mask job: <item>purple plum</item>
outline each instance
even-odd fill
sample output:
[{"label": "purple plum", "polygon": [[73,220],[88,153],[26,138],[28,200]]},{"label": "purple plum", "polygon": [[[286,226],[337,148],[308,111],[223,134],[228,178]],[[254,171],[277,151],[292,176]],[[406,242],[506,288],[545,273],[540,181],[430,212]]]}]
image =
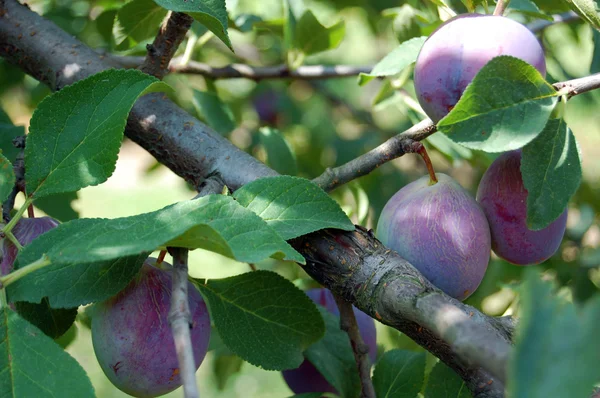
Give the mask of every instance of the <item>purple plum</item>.
[{"label": "purple plum", "polygon": [[[22,218],[17,222],[11,232],[23,247],[29,244],[36,238],[46,232],[58,226],[59,222],[50,217],[40,217],[38,218]],[[0,271],[2,275],[6,275],[12,271],[14,262],[18,254],[18,249],[10,240],[5,238],[2,242],[2,260],[0,263]]]},{"label": "purple plum", "polygon": [[[118,389],[137,397],[153,397],[165,394],[181,386],[178,361],[172,334],[168,319],[171,297],[171,283],[172,277],[170,271],[155,267],[156,259],[150,258],[145,261],[139,274],[120,292],[116,296],[96,305],[92,315],[92,340],[95,353],[101,367],[108,378]],[[196,288],[188,281],[188,290],[189,304],[192,317],[192,325],[190,330],[196,369],[201,365],[207,351],[210,334],[210,320],[206,305]]]},{"label": "purple plum", "polygon": [[483,66],[496,56],[507,55],[518,58],[532,65],[545,77],[546,71],[544,53],[540,44],[532,32],[523,25],[506,17],[476,14],[464,14],[453,18],[440,25],[429,37],[424,44],[416,60],[414,75],[414,85],[418,100],[425,113],[436,123],[444,117],[456,104],[467,86]]},{"label": "purple plum", "polygon": [[438,183],[431,184],[429,176],[425,176],[403,187],[385,204],[379,219],[377,229],[377,237],[386,246],[396,251],[414,266],[430,281],[447,294],[459,300],[464,300],[476,290],[482,280],[487,268],[491,250],[490,233],[488,223],[482,210],[473,197],[452,178],[442,173],[437,173]]},{"label": "purple plum", "polygon": [[[300,394],[314,392],[325,392],[338,393],[335,389],[308,360],[304,360],[300,366],[296,369],[288,370],[282,372],[284,379],[292,391],[296,394]],[[374,320],[368,315],[354,307],[353,308],[354,312],[361,335],[365,343],[369,348],[369,356],[372,364],[375,362],[377,353],[376,334],[376,330]],[[306,294],[317,304],[322,306],[329,312],[339,317],[339,312],[333,294],[327,289],[321,288],[317,288],[306,291]]]},{"label": "purple plum", "polygon": [[499,156],[485,172],[480,182],[477,193],[477,198],[487,217],[491,229],[492,249],[498,256],[516,265],[525,265],[538,264],[548,259],[558,250],[566,229],[567,209],[554,221],[544,229],[535,231],[528,229],[526,222],[528,193],[524,186],[520,170],[521,158],[521,150],[504,153]]}]

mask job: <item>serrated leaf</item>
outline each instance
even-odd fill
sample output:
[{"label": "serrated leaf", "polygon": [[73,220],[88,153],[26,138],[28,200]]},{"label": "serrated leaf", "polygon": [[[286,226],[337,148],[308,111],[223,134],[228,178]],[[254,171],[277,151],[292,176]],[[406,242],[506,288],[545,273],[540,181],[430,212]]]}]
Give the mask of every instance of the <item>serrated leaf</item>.
[{"label": "serrated leaf", "polygon": [[94,20],[96,27],[96,29],[105,42],[111,46],[114,45],[113,34],[113,28],[118,10],[119,9],[109,9],[104,11]]},{"label": "serrated leaf", "polygon": [[600,339],[598,339],[598,328],[600,324],[600,297],[591,298],[585,306],[575,307],[571,302],[567,302],[555,293],[551,283],[541,280],[538,272],[531,268],[526,274],[520,298],[522,313],[509,366],[508,385],[508,395],[515,397],[545,398],[550,397],[589,397],[594,385],[600,378],[600,369],[597,365],[600,357]]},{"label": "serrated leaf", "polygon": [[527,224],[530,229],[535,230],[543,229],[560,216],[564,211],[570,199],[579,187],[582,177],[581,163],[578,147],[574,136],[563,119],[550,119],[541,133],[533,141],[523,148],[522,154],[521,171],[524,185],[528,193],[527,198]]},{"label": "serrated leaf", "polygon": [[[111,260],[96,262],[88,262],[84,261],[70,263],[52,264],[29,274],[11,284],[7,288],[7,293],[10,301],[24,301],[37,303],[47,296],[51,307],[56,308],[69,308],[105,300],[121,291],[137,273],[150,253],[146,252],[135,256],[123,257]],[[44,243],[52,246],[52,241]],[[21,266],[27,264],[22,262]]]},{"label": "serrated leaf", "polygon": [[387,351],[377,363],[373,376],[373,383],[377,397],[386,398],[416,398],[422,387],[424,379],[426,356],[425,352],[418,352],[396,349]]},{"label": "serrated leaf", "polygon": [[0,153],[0,202],[4,202],[10,194],[15,184],[15,177],[12,165],[9,160]]},{"label": "serrated leaf", "polygon": [[293,176],[297,174],[297,166],[295,154],[286,140],[279,130],[268,127],[259,128],[259,139],[267,155],[267,164],[276,171],[281,174]]},{"label": "serrated leaf", "polygon": [[289,281],[273,272],[265,271],[256,271],[224,279],[210,280],[205,284],[197,284],[208,306],[211,318],[219,332],[223,342],[236,354],[250,363],[268,370],[284,370],[298,367],[303,360],[302,352],[311,344],[320,339],[324,332],[324,325],[315,306],[309,298]]},{"label": "serrated leaf", "polygon": [[66,222],[75,219],[79,218],[79,213],[73,208],[72,203],[78,199],[78,192],[67,192],[48,196],[35,200],[35,206],[43,211],[48,215],[62,222]]},{"label": "serrated leaf", "polygon": [[509,4],[508,12],[516,12],[537,18],[545,19],[551,21],[553,20],[552,16],[542,12],[534,2],[530,0],[511,0]]},{"label": "serrated leaf", "polygon": [[441,362],[439,362],[434,367],[429,376],[424,395],[425,398],[470,398],[473,396],[464,382],[452,369]]},{"label": "serrated leaf", "polygon": [[380,61],[376,64],[370,73],[361,73],[358,78],[358,84],[363,85],[377,77],[381,77],[395,75],[399,73],[408,66],[416,61],[416,59],[427,37],[416,37],[404,42],[399,46],[387,55]]},{"label": "serrated leaf", "polygon": [[117,12],[112,29],[116,50],[121,51],[129,49],[139,43],[152,38],[158,33],[159,26],[167,14],[167,10],[159,6],[152,0],[132,0],[121,7]]},{"label": "serrated leaf", "polygon": [[38,328],[50,338],[55,339],[63,335],[74,323],[77,313],[77,307],[71,308],[52,308],[47,298],[43,298],[40,303],[18,302],[15,303],[15,309],[20,316]]},{"label": "serrated leaf", "polygon": [[600,30],[600,5],[597,0],[565,0],[569,7],[595,28]]},{"label": "serrated leaf", "polygon": [[81,397],[95,397],[94,390],[91,383],[82,367],[58,345],[38,329],[21,318],[12,310],[5,308],[0,311],[0,397],[21,397],[52,398],[65,396],[65,392],[72,396]]},{"label": "serrated leaf", "polygon": [[267,222],[283,239],[287,240],[325,228],[333,228],[352,231],[355,227],[335,201],[316,185],[310,181],[299,177],[283,176],[277,176],[258,179],[245,185],[234,193],[234,198],[243,206],[254,212]]},{"label": "serrated leaf", "polygon": [[335,316],[322,307],[318,307],[325,324],[325,334],[323,338],[308,348],[305,352],[306,358],[340,394],[344,398],[354,398],[358,397],[361,389],[357,368],[353,353],[348,336],[345,332],[340,329],[339,317]]},{"label": "serrated leaf", "polygon": [[229,39],[227,30],[228,26],[228,19],[225,0],[199,0],[195,1],[185,0],[153,0],[158,4],[166,9],[176,12],[180,12],[188,14],[201,23],[211,31],[233,51],[233,48]]},{"label": "serrated leaf", "polygon": [[450,113],[437,124],[439,130],[448,135],[450,139],[469,148],[482,150],[488,152],[501,152],[520,148],[534,139],[543,129],[557,101],[557,92],[534,67],[519,59],[508,56],[500,56],[494,58],[480,70]]},{"label": "serrated leaf", "polygon": [[340,44],[344,37],[345,33],[345,24],[343,20],[336,23],[328,27],[321,24],[310,10],[307,10],[297,22],[294,37],[294,47],[306,55],[310,55],[336,48]]},{"label": "serrated leaf", "polygon": [[59,193],[75,191],[87,186],[100,184],[110,176],[114,170],[128,114],[137,98],[144,93],[168,87],[157,79],[136,70],[106,70],[66,87],[44,99],[33,114],[26,143],[25,156],[27,191],[30,196],[37,198]]},{"label": "serrated leaf", "polygon": [[221,101],[216,92],[204,91],[199,91],[194,89],[192,101],[197,113],[206,120],[207,124],[213,128],[222,135],[226,135],[235,129],[236,125],[233,114],[229,106]]}]

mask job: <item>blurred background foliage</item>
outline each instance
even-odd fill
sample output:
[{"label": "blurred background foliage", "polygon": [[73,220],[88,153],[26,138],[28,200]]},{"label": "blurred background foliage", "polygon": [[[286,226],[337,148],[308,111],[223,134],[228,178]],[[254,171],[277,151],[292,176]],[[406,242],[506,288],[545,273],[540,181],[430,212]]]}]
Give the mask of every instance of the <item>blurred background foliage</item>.
[{"label": "blurred background foliage", "polygon": [[[212,81],[195,75],[168,75],[165,80],[175,88],[172,100],[207,123],[238,146],[282,173],[314,178],[328,167],[335,167],[357,157],[423,118],[415,104],[410,69],[397,76],[360,86],[355,78],[314,81],[267,80],[258,82],[241,79]],[[600,205],[600,95],[597,91],[575,97],[567,104],[566,119],[581,145],[584,181],[570,204],[567,234],[558,253],[540,266],[547,277],[560,283],[564,295],[582,303],[600,289],[600,228],[598,216]],[[340,45],[299,59],[305,64],[373,65],[408,38],[427,35],[449,15],[440,1],[344,0],[306,0],[304,4],[326,28],[344,22]],[[106,184],[40,201],[38,213],[46,212],[64,222],[75,217],[120,217],[151,211],[195,195],[186,184],[131,141],[125,140],[114,175]],[[290,59],[284,34],[284,6],[281,0],[231,0],[227,2],[231,28],[229,32],[235,54],[197,23],[177,55],[221,67],[233,62],[262,66],[283,64]],[[115,16],[125,2],[108,0],[29,0],[29,6],[100,52],[131,56],[145,55],[145,46],[152,38],[129,40],[126,50],[117,52],[113,32]],[[266,372],[236,358],[214,339],[211,350],[197,374],[202,397],[283,397],[291,395],[279,372]],[[383,204],[401,187],[426,173],[423,162],[410,154],[385,165],[370,174],[331,193],[355,222],[374,229]],[[550,82],[564,80],[600,72],[600,35],[581,21],[550,26],[539,35],[546,51]],[[522,269],[492,257],[484,282],[467,302],[492,315],[518,314]],[[479,180],[494,156],[460,147],[438,133],[425,141],[437,171],[451,175],[474,194]],[[34,108],[50,92],[46,87],[0,59],[0,102],[14,124],[27,126]],[[99,397],[125,396],[108,382],[98,365],[92,350],[88,321],[83,309],[75,326],[59,340],[89,373]],[[191,254],[191,275],[198,278],[219,278],[249,271],[248,265],[234,262],[212,253],[198,250]],[[275,270],[304,288],[315,285],[296,264],[271,260],[257,264],[258,268]],[[423,350],[399,332],[378,324],[378,338],[382,351],[393,348]],[[535,13],[512,11],[508,15],[525,24],[536,19]],[[538,4],[544,13],[565,11],[560,2]],[[466,12],[471,3],[454,0],[447,3],[458,13]],[[531,10],[532,2],[512,0],[514,9]],[[0,124],[4,138],[20,131]],[[168,396],[181,396],[180,390]],[[153,36],[156,25],[149,28]]]}]

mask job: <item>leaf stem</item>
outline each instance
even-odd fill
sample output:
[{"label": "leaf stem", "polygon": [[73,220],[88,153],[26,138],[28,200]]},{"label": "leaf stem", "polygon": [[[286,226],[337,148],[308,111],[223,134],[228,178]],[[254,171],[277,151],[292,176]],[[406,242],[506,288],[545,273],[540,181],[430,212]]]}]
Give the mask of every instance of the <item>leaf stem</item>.
[{"label": "leaf stem", "polygon": [[510,2],[510,0],[498,0],[493,15],[498,16],[502,16],[504,13]]},{"label": "leaf stem", "polygon": [[2,230],[3,233],[6,234],[10,232],[14,227],[16,224],[22,217],[24,213],[33,202],[33,200],[31,197],[27,197],[23,205],[19,209],[15,215],[10,221]]},{"label": "leaf stem", "polygon": [[4,233],[6,237],[7,238],[13,243],[18,250],[19,251],[20,251],[24,248],[23,247],[12,232],[9,231]]},{"label": "leaf stem", "polygon": [[24,267],[18,269],[0,278],[0,283],[1,281],[3,287],[5,287],[29,274],[46,266],[51,264],[51,260],[44,254],[40,259]]}]

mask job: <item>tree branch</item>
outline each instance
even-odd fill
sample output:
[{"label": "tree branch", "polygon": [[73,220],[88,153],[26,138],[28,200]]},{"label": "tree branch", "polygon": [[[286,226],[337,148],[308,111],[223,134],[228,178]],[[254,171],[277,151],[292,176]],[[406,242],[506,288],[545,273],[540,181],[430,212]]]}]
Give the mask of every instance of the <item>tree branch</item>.
[{"label": "tree branch", "polygon": [[369,351],[369,347],[363,341],[351,303],[346,301],[338,295],[334,295],[335,300],[340,313],[340,328],[348,334],[358,369],[362,390],[361,398],[376,398],[374,387],[371,378],[371,363],[368,355]]},{"label": "tree branch", "polygon": [[193,22],[193,18],[185,13],[175,12],[171,12],[170,16],[160,29],[152,44],[147,45],[147,55],[139,70],[161,79],[168,73],[169,64],[179,46],[185,37]]},{"label": "tree branch", "polygon": [[569,99],[570,98],[577,95],[596,89],[600,88],[600,72],[595,74],[584,77],[556,83],[552,86],[559,91],[564,90]]},{"label": "tree branch", "polygon": [[171,304],[168,319],[172,332],[179,364],[181,381],[183,386],[184,394],[185,398],[199,398],[199,393],[195,377],[196,367],[192,346],[190,330],[192,322],[188,294],[188,249],[180,248],[168,248],[173,259]]}]

